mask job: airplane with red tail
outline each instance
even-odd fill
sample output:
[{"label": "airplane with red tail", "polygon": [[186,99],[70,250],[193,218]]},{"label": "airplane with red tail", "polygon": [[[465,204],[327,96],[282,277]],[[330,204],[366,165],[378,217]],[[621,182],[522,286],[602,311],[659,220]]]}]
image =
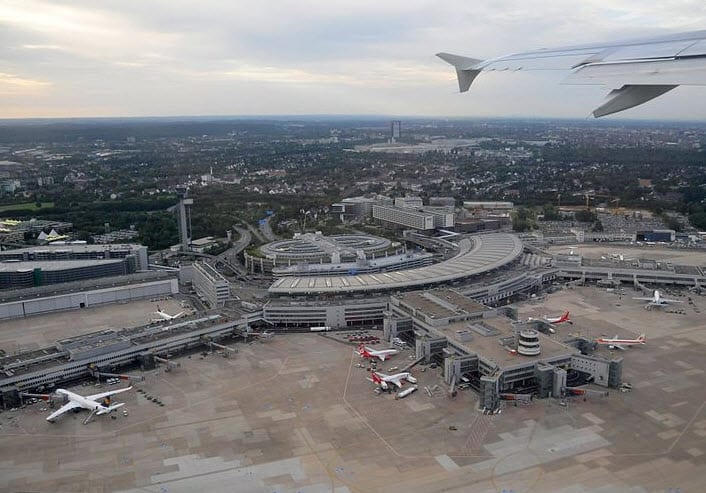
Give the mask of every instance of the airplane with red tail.
[{"label": "airplane with red tail", "polygon": [[360,356],[360,357],[368,359],[377,358],[384,362],[387,359],[391,356],[397,354],[398,350],[394,349],[376,350],[372,349],[368,347],[363,344],[359,344],[357,352]]},{"label": "airplane with red tail", "polygon": [[570,313],[569,311],[565,311],[561,316],[557,317],[544,317],[545,321],[551,324],[557,325],[558,324],[565,323],[573,324],[573,323],[570,319]]},{"label": "airplane with red tail", "polygon": [[628,347],[634,345],[642,345],[646,344],[646,338],[645,334],[641,334],[635,339],[620,339],[617,335],[613,338],[609,338],[601,337],[595,340],[596,344],[608,345],[609,349],[615,349],[624,350]]},{"label": "airplane with red tail", "polygon": [[403,380],[411,383],[415,383],[418,381],[408,372],[403,372],[392,375],[387,375],[373,371],[370,378],[368,380],[378,385],[383,389],[387,389],[390,383],[400,388],[403,386]]}]

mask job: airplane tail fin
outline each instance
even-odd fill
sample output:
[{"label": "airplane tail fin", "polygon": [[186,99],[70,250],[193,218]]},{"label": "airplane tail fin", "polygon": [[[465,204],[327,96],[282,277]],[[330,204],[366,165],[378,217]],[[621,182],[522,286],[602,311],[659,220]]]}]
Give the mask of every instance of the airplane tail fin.
[{"label": "airplane tail fin", "polygon": [[437,54],[438,57],[455,67],[458,79],[460,92],[466,92],[469,88],[474,80],[479,74],[481,70],[473,68],[483,61],[481,60],[442,52]]},{"label": "airplane tail fin", "polygon": [[647,342],[646,341],[646,335],[643,333],[638,336],[637,340],[643,343]]}]

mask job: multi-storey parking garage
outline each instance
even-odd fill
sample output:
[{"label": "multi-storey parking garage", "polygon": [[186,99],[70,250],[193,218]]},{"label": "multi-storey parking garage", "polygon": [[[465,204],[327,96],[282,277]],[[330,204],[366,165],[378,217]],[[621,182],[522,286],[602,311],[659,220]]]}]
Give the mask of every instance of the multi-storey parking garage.
[{"label": "multi-storey parking garage", "polygon": [[669,262],[659,262],[647,259],[638,259],[629,261],[613,259],[602,260],[585,258],[578,255],[566,255],[560,254],[555,256],[554,263],[558,271],[557,276],[567,279],[600,280],[608,280],[616,282],[635,283],[669,284],[685,286],[706,286],[706,275],[701,267],[697,266],[673,264]]},{"label": "multi-storey parking garage", "polygon": [[516,235],[505,233],[495,233],[483,235],[477,235],[459,242],[459,253],[449,260],[431,266],[401,271],[370,274],[327,276],[289,277],[277,279],[268,290],[272,294],[297,295],[378,292],[428,286],[461,280],[498,269],[516,260],[522,254],[523,244]]},{"label": "multi-storey parking garage", "polygon": [[[260,247],[260,256],[245,254],[246,267],[252,272],[258,271],[268,273],[277,267],[286,267],[300,264],[337,263],[354,261],[359,258],[372,259],[388,254],[392,249],[392,242],[388,239],[367,235],[345,235],[325,236],[318,232],[298,235],[292,239],[273,242]],[[401,246],[396,253],[401,253]]]}]

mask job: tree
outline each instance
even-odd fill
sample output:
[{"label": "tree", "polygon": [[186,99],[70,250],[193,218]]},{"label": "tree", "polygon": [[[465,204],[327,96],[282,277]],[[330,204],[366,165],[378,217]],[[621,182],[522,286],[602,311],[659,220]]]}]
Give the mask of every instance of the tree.
[{"label": "tree", "polygon": [[560,219],[561,217],[558,210],[554,205],[550,203],[546,203],[543,207],[544,220],[551,221],[555,221]]},{"label": "tree", "polygon": [[692,226],[701,231],[706,230],[706,212],[701,211],[699,212],[695,212],[689,215],[689,220]]},{"label": "tree", "polygon": [[597,222],[597,216],[594,212],[587,210],[580,210],[575,212],[575,219],[580,222]]},{"label": "tree", "polygon": [[519,232],[530,230],[534,227],[534,215],[532,211],[525,207],[522,206],[517,208],[512,217],[513,230]]}]

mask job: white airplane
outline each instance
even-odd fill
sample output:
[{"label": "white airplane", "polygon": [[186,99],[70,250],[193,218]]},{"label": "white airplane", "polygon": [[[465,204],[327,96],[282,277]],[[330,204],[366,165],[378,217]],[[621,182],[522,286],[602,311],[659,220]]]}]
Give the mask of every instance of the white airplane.
[{"label": "white airplane", "polygon": [[180,312],[175,315],[170,315],[162,310],[158,305],[158,310],[155,312],[151,312],[154,314],[158,316],[160,318],[153,318],[153,321],[172,320],[179,318],[183,316],[185,312]]},{"label": "white airplane", "polygon": [[608,338],[602,337],[595,340],[596,344],[608,345],[609,349],[615,349],[624,350],[628,347],[634,345],[642,345],[646,344],[646,338],[645,334],[642,334],[635,339],[620,339],[617,335],[613,338]]},{"label": "white airplane", "polygon": [[447,53],[440,53],[436,55],[456,68],[460,92],[466,92],[476,77],[483,71],[545,70],[549,69],[574,71],[563,83],[570,84],[581,84],[606,85],[614,88],[609,94],[606,102],[593,111],[593,116],[597,118],[637,106],[661,95],[681,85],[706,85],[706,30],[618,42],[590,44],[548,49],[542,49],[507,55],[485,61]]},{"label": "white airplane", "polygon": [[[120,403],[111,405],[110,400],[110,396],[130,390],[132,386],[123,389],[115,390],[87,396],[82,396],[73,392],[63,389],[57,389],[56,394],[62,395],[70,401],[56,411],[49,415],[46,420],[53,423],[57,417],[71,410],[78,409],[88,409],[90,413],[83,423],[87,424],[94,414],[98,415],[107,414],[123,406],[125,403]],[[103,403],[98,401],[103,398]]]},{"label": "white airplane", "polygon": [[636,297],[632,300],[645,301],[649,302],[644,305],[647,308],[654,306],[659,306],[657,307],[665,306],[671,303],[681,303],[683,301],[664,298],[661,297],[659,290],[654,290],[653,297],[650,298],[646,297]]},{"label": "white airplane", "polygon": [[394,349],[376,350],[369,348],[362,344],[360,344],[357,351],[361,358],[371,359],[376,357],[384,362],[389,357],[398,353],[398,350]]},{"label": "white airplane", "polygon": [[[541,320],[552,326],[555,325],[561,324],[566,322],[570,324],[573,324],[569,317],[570,314],[569,311],[565,311],[561,316],[555,317],[550,317],[544,316]],[[549,327],[548,329],[550,333],[555,333],[554,327]],[[528,321],[535,320],[531,317],[528,317]]]},{"label": "white airplane", "polygon": [[567,323],[572,324],[574,323],[569,319],[570,314],[569,311],[565,311],[561,316],[555,317],[544,317],[545,321],[551,324],[559,324],[567,322]]},{"label": "white airplane", "polygon": [[399,388],[401,388],[403,384],[403,379],[411,383],[415,383],[418,381],[408,372],[403,372],[392,375],[388,375],[381,373],[376,372],[372,372],[371,376],[368,380],[378,385],[382,388],[386,390],[388,388],[388,384],[392,383]]}]

